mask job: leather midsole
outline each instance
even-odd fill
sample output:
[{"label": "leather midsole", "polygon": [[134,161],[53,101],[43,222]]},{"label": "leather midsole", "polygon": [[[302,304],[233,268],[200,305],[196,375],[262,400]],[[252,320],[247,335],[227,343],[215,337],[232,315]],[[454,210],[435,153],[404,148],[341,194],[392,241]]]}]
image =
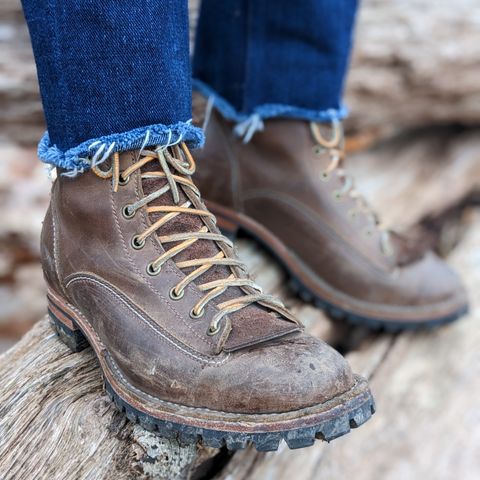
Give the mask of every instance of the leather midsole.
[{"label": "leather midsole", "polygon": [[240,229],[247,233],[264,245],[281,261],[287,270],[309,290],[321,299],[345,311],[358,315],[385,321],[395,321],[416,322],[451,315],[462,309],[465,305],[456,305],[452,307],[451,302],[440,304],[421,306],[401,306],[376,303],[360,300],[340,291],[328,284],[321,278],[309,269],[298,256],[294,255],[284,243],[270,231],[248,216],[216,204],[207,200],[207,205],[210,211],[216,216],[218,227],[224,231],[233,233]]},{"label": "leather midsole", "polygon": [[249,433],[273,432],[291,430],[317,425],[356,409],[367,403],[372,403],[371,394],[366,380],[357,375],[355,385],[351,389],[341,395],[321,404],[297,410],[282,413],[252,414],[224,412],[205,408],[196,408],[162,400],[142,391],[129,383],[116,364],[114,360],[93,329],[90,323],[80,311],[65,301],[55,292],[49,288],[48,293],[49,304],[57,319],[65,324],[68,329],[77,328],[85,335],[99,360],[101,369],[107,381],[116,393],[126,402],[137,410],[157,419],[201,428]]}]

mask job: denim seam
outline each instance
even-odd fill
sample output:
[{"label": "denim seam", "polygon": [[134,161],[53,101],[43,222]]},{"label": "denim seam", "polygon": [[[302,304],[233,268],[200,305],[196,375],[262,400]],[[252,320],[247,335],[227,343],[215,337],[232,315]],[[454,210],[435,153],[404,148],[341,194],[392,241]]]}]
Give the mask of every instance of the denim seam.
[{"label": "denim seam", "polygon": [[194,126],[188,121],[170,125],[158,124],[138,128],[122,133],[116,133],[89,140],[65,151],[60,150],[57,146],[51,143],[48,131],[44,134],[38,146],[38,156],[44,162],[67,170],[73,175],[86,171],[93,165],[99,164],[111,155],[116,152],[146,148],[154,145],[164,147],[184,142],[192,148],[197,148],[203,145],[204,139],[203,131],[199,128]]},{"label": "denim seam", "polygon": [[68,109],[65,103],[70,97],[68,90],[68,87],[62,74],[63,70],[62,63],[61,64],[62,55],[60,49],[59,41],[57,33],[58,31],[58,18],[57,9],[58,3],[54,0],[49,3],[51,9],[50,16],[53,28],[52,27],[53,35],[52,41],[53,49],[53,60],[58,78],[58,85],[60,92],[59,96],[62,100],[60,110],[62,118],[62,122],[66,131],[66,137],[71,139],[71,131],[72,125],[67,119],[67,113]]},{"label": "denim seam", "polygon": [[250,63],[251,45],[251,22],[252,8],[250,0],[246,0],[246,41],[244,59],[245,64],[243,72],[244,76],[244,87],[242,90],[242,110],[246,111],[246,98],[248,98],[247,91],[249,85],[250,71],[249,67]]}]

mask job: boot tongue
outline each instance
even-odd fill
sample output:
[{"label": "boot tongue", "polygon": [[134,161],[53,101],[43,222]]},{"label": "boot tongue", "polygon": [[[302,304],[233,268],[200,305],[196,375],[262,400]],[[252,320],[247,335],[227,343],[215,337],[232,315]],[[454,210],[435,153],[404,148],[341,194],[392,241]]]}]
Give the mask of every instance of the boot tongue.
[{"label": "boot tongue", "polygon": [[[230,351],[281,336],[298,329],[297,325],[285,320],[259,304],[252,304],[229,315],[232,321],[232,330],[224,347],[225,351]],[[180,213],[173,219],[167,222],[156,231],[157,236],[163,236],[191,232],[197,232],[206,225],[199,216],[190,214]],[[194,259],[215,257],[221,250],[213,240],[198,240],[173,258],[176,263]],[[191,282],[198,285],[221,279],[226,279],[233,273],[228,266],[214,265],[206,272]],[[157,191],[168,183],[166,179],[152,178],[143,178],[142,183],[143,191],[145,196]],[[225,292],[211,301],[216,304],[246,295],[239,287],[229,287]],[[175,204],[172,192],[170,190],[148,204],[150,206],[170,206]],[[141,170],[142,173],[162,170],[160,163],[156,161],[148,162]],[[189,201],[179,184],[179,207]],[[165,214],[161,213],[150,213],[149,218],[153,224]],[[167,251],[180,242],[162,244]],[[181,270],[186,274],[190,273],[194,268]],[[181,174],[172,171],[176,176]]]},{"label": "boot tongue", "polygon": [[[191,232],[196,232],[205,226],[200,216],[180,213],[176,217],[160,227],[156,232],[157,236],[163,236]],[[220,249],[213,240],[197,240],[195,243],[178,254],[173,258],[176,263],[183,261],[202,258],[209,258],[214,256],[220,252]],[[194,281],[194,283],[199,284],[206,283],[210,281],[228,277],[231,273],[230,269],[225,266],[212,266],[209,270]],[[147,178],[142,180],[143,191],[146,196],[160,189],[168,183],[166,179],[151,178]],[[170,206],[175,204],[172,192],[170,190],[148,204],[150,206]],[[161,171],[160,163],[154,161],[145,165],[141,170],[144,173],[155,171]],[[180,206],[190,201],[189,200],[179,185],[179,193],[180,199],[177,205]],[[165,214],[161,213],[152,213],[148,216],[153,224]],[[162,244],[166,251],[172,248],[180,242]],[[240,289],[229,288],[225,294],[230,290],[237,290],[236,296],[240,295]],[[225,300],[221,297],[217,297],[217,304]],[[187,274],[194,268],[182,270]]]}]

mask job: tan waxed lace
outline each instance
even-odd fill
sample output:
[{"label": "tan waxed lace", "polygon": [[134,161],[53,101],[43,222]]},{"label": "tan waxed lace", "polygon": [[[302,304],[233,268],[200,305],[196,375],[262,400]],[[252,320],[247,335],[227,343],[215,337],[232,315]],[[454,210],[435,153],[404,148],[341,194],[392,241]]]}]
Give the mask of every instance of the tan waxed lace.
[{"label": "tan waxed lace", "polygon": [[380,246],[382,253],[386,256],[391,256],[393,253],[393,248],[391,242],[391,234],[392,230],[382,223],[381,223],[376,214],[361,194],[356,190],[353,177],[345,171],[342,167],[345,155],[344,148],[344,139],[343,130],[341,122],[337,120],[332,120],[332,133],[329,139],[325,138],[322,133],[318,124],[313,122],[310,123],[311,132],[317,144],[314,151],[318,154],[326,152],[330,155],[330,163],[321,175],[322,181],[328,181],[333,171],[343,180],[343,186],[334,192],[335,198],[340,201],[344,196],[348,196],[356,201],[356,207],[349,210],[348,214],[352,219],[358,214],[364,214],[369,220],[370,226],[367,231],[367,235],[371,235],[373,229],[377,229],[380,234]]},{"label": "tan waxed lace", "polygon": [[[189,177],[195,172],[195,163],[185,143],[167,148],[159,147],[154,150],[142,150],[137,161],[120,173],[120,161],[118,152],[112,155],[112,167],[106,172],[97,167],[92,167],[92,171],[101,178],[112,178],[113,191],[117,191],[120,185],[128,183],[131,175],[150,162],[159,161],[161,170],[141,173],[141,179],[167,179],[165,185],[141,199],[124,207],[123,214],[126,218],[132,218],[138,210],[145,207],[147,213],[163,213],[162,217],[153,223],[143,232],[134,236],[131,241],[134,249],[142,249],[147,238],[168,222],[181,214],[195,215],[203,220],[204,226],[197,231],[158,236],[159,241],[163,244],[178,243],[147,265],[147,273],[152,276],[159,274],[164,263],[179,254],[199,240],[210,240],[216,242],[221,251],[209,258],[201,258],[176,262],[176,266],[180,269],[195,268],[170,291],[171,298],[175,300],[182,298],[186,287],[192,282],[214,266],[221,265],[232,267],[232,274],[227,277],[197,285],[204,295],[191,310],[190,317],[197,318],[203,316],[205,305],[222,294],[230,287],[239,287],[244,291],[245,295],[216,304],[219,311],[213,318],[207,331],[207,335],[216,335],[220,330],[220,322],[227,315],[257,302],[289,318],[282,303],[273,297],[263,293],[261,288],[250,279],[241,277],[234,273],[235,266],[246,272],[246,267],[241,261],[226,254],[222,245],[232,248],[232,242],[223,235],[213,232],[208,228],[206,218],[215,223],[215,216],[204,208],[196,208],[190,200],[181,202],[180,188],[183,188],[187,197],[187,190],[200,201],[200,192]],[[156,206],[147,205],[168,192],[172,193],[174,205]]]}]

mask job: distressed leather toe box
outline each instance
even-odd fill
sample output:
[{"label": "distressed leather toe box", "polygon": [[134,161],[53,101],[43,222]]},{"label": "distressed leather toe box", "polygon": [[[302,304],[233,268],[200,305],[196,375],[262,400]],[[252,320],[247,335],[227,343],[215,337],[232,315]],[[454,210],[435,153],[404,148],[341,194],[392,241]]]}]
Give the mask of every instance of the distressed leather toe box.
[{"label": "distressed leather toe box", "polygon": [[[341,355],[321,340],[302,333],[298,333],[277,341],[275,341],[233,353],[221,370],[213,368],[206,369],[200,374],[199,382],[205,386],[196,391],[205,392],[204,398],[200,402],[213,408],[228,405],[228,411],[250,413],[275,413],[295,410],[323,403],[349,390],[354,384],[355,380],[349,365]],[[208,394],[211,389],[211,385],[215,385],[215,398]]]}]

